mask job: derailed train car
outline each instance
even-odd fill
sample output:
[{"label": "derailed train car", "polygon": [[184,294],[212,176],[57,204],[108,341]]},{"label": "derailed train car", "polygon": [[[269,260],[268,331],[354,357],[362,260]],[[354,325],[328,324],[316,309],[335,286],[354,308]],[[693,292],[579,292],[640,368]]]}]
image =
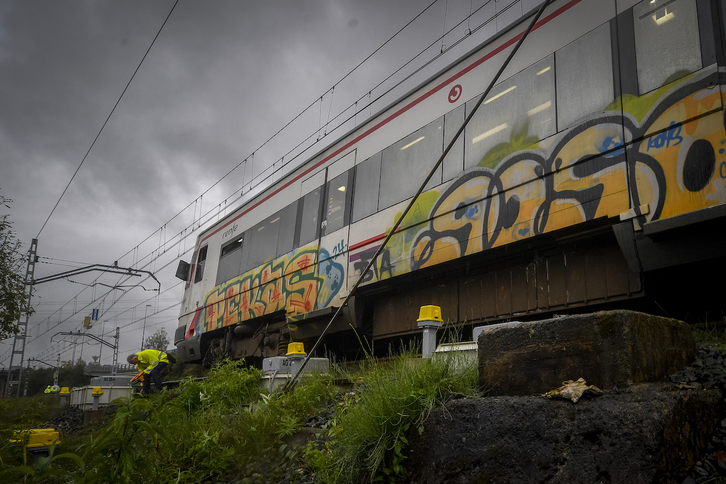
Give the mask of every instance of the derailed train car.
[{"label": "derailed train car", "polygon": [[[325,351],[353,357],[362,338],[376,343],[415,334],[418,308],[429,303],[441,306],[444,319],[462,326],[607,305],[624,305],[649,298],[648,284],[663,288],[663,273],[684,277],[683,267],[723,267],[726,206],[726,132],[724,128],[726,2],[713,0],[560,0],[553,2],[469,124],[326,336]],[[192,263],[178,273],[186,282],[175,343],[185,361],[223,357],[252,359],[285,354],[287,342],[315,340],[337,309],[478,99],[529,22],[526,15],[520,23],[487,42],[348,134],[198,236]]]}]

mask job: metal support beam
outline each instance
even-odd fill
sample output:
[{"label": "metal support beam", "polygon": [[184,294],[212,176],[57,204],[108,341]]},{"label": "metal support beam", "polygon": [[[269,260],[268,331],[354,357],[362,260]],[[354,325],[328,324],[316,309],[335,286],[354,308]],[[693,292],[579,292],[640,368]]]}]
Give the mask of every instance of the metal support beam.
[{"label": "metal support beam", "polygon": [[[144,273],[156,281],[159,287],[156,291],[160,293],[161,283],[152,272],[139,269],[129,268],[124,268],[120,267],[116,264],[110,266],[102,264],[95,264],[83,267],[41,278],[37,279],[30,278],[30,283],[34,285],[61,279],[81,274],[95,271],[99,271],[107,273],[125,275],[129,276],[140,277],[140,273]],[[120,287],[122,286],[109,286],[113,288]],[[37,243],[36,239],[33,240]]]},{"label": "metal support beam", "polygon": [[88,333],[83,333],[79,330],[76,332],[71,331],[69,332],[59,332],[55,334],[51,338],[51,342],[55,336],[60,335],[64,335],[86,337],[90,338],[96,341],[113,349],[114,350],[113,363],[113,375],[117,374],[116,373],[116,369],[118,361],[118,357],[119,339],[120,331],[117,326],[115,337],[114,335],[115,343],[116,344],[112,344],[95,335]]},{"label": "metal support beam", "polygon": [[120,333],[118,326],[116,329],[115,340],[114,353],[112,365],[112,375],[116,375],[117,370],[118,366],[119,341],[119,337]]},{"label": "metal support beam", "polygon": [[[15,336],[7,377],[6,392],[6,397],[10,397],[15,385],[16,393],[16,397],[20,396],[24,356],[28,325],[30,316],[27,312],[18,324],[19,331]],[[38,240],[33,238],[28,253],[28,261],[25,280],[25,288],[28,305],[30,304],[33,288],[34,273],[37,256],[37,250]]]}]

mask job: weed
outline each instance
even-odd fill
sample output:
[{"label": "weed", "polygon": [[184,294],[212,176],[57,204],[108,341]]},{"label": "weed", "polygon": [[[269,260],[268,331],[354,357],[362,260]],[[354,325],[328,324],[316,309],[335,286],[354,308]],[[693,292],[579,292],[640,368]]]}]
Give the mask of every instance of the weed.
[{"label": "weed", "polygon": [[726,484],[726,477],[714,477],[702,482],[704,483],[702,484]]},{"label": "weed", "polygon": [[248,403],[256,401],[259,397],[260,392],[259,383],[262,371],[251,368],[244,368],[243,362],[226,361],[221,365],[210,370],[208,379],[203,381],[195,381],[191,379],[182,382],[178,405],[185,406],[189,412],[194,411],[201,407],[208,407],[212,406],[220,408],[233,407],[241,403]]},{"label": "weed", "polygon": [[78,455],[71,453],[64,453],[55,455],[56,445],[51,445],[48,449],[49,455],[44,457],[40,457],[36,466],[31,466],[26,463],[21,466],[9,467],[0,471],[0,479],[7,475],[6,479],[14,475],[22,476],[24,482],[28,484],[39,483],[68,482],[72,480],[73,476],[72,472],[57,465],[61,460],[69,460],[79,468],[82,474],[84,471],[84,465],[82,460]]},{"label": "weed", "polygon": [[51,417],[59,409],[59,399],[57,395],[52,395],[42,394],[31,397],[26,397],[15,399],[0,400],[0,429],[4,429],[13,428],[17,429],[30,428],[40,425]]},{"label": "weed", "polygon": [[726,328],[722,325],[717,325],[715,326],[705,326],[693,330],[693,334],[696,341],[700,344],[715,346],[722,350],[726,350]]},{"label": "weed", "polygon": [[159,425],[159,417],[152,399],[139,397],[120,400],[115,419],[85,446],[85,451],[81,457],[88,470],[84,475],[84,483],[125,482],[154,482],[158,473],[156,456],[159,446],[159,440],[167,440]]},{"label": "weed", "polygon": [[422,434],[425,421],[433,408],[443,405],[455,394],[476,394],[477,382],[476,367],[466,367],[457,361],[458,355],[452,353],[436,360],[413,359],[407,354],[396,357],[387,365],[377,364],[376,360],[370,360],[361,378],[365,383],[360,392],[360,398],[356,404],[343,406],[339,418],[329,432],[330,439],[322,451],[312,448],[307,449],[308,462],[326,482],[394,481],[405,474],[406,449],[411,430]]},{"label": "weed", "polygon": [[[304,421],[326,406],[334,393],[333,384],[322,378],[308,378],[292,392],[267,394],[260,387],[261,371],[247,368],[238,363],[228,362],[212,370],[208,379],[202,382],[186,381],[178,391],[161,394],[167,400],[159,409],[160,419],[171,444],[161,449],[160,467],[173,470],[173,483],[199,482],[213,475],[236,475],[249,477],[261,473],[266,476],[277,473],[285,474],[301,456],[294,445],[288,445],[285,440],[296,432]],[[269,461],[280,464],[270,471]]]}]

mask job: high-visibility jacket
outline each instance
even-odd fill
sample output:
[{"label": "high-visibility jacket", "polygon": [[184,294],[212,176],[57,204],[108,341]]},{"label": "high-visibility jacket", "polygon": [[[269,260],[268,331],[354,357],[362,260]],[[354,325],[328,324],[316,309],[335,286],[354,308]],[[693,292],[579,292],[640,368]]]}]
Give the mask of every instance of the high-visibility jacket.
[{"label": "high-visibility jacket", "polygon": [[52,392],[51,386],[48,386],[44,391],[44,393],[48,394]]},{"label": "high-visibility jacket", "polygon": [[148,349],[135,353],[138,359],[137,368],[147,374],[149,374],[160,362],[169,363],[168,358],[165,352],[153,349]]}]

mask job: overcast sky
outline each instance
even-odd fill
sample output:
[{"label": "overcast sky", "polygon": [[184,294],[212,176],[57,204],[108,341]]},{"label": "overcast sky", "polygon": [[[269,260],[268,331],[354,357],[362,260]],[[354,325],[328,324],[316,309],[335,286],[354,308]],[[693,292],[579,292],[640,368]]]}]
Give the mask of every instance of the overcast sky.
[{"label": "overcast sky", "polygon": [[[329,88],[431,4],[433,0],[240,0],[236,1],[146,0],[103,1],[5,0],[0,3],[0,195],[13,200],[9,214],[25,250],[38,235],[37,279],[92,264],[140,265],[153,272],[161,282],[161,294],[149,290],[158,287],[154,281],[95,273],[38,285],[32,302],[37,312],[31,318],[25,356],[54,363],[60,352],[63,361],[81,357],[81,339],[56,334],[80,329],[91,308],[101,308],[101,318],[89,332],[110,341],[117,325],[121,331],[120,360],[140,347],[142,331],[148,336],[163,327],[172,339],[183,289],[173,276],[177,261],[194,243],[195,234],[183,241],[178,234],[209,210],[232,202],[242,187],[299,142],[360,98],[358,123],[393,99],[365,110],[369,91],[448,30],[455,29],[393,80],[398,80],[464,36],[467,40],[391,95],[398,95],[416,85],[496,31],[495,21],[468,36],[464,35],[513,0],[439,0],[415,22],[331,92]],[[499,17],[500,27],[538,2],[524,0]],[[279,137],[257,150],[278,130],[320,97],[324,97]],[[168,15],[168,20],[105,127],[101,129]],[[9,366],[13,339],[0,342],[0,365]],[[99,354],[100,346],[86,339],[83,360]],[[100,131],[100,135],[63,197],[59,199]],[[322,140],[331,142],[352,127],[350,123]],[[210,191],[206,191],[245,159],[249,160]],[[112,350],[103,348],[102,362],[111,363]],[[391,84],[372,92],[373,100]],[[472,11],[477,15],[456,27]]]}]

